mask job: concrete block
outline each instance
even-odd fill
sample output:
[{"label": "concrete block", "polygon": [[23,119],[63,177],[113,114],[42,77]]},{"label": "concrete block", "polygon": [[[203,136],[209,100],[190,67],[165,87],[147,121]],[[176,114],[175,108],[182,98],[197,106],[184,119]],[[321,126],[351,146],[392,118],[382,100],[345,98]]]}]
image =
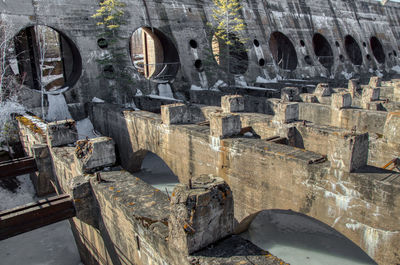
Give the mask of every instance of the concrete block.
[{"label": "concrete block", "polygon": [[75,143],[78,139],[78,134],[75,121],[71,119],[60,121],[59,121],[48,123],[47,128],[47,143],[52,147],[62,146]]},{"label": "concrete block", "polygon": [[373,88],[380,87],[381,85],[381,79],[382,81],[381,77],[376,76],[372,76],[374,77],[371,77],[369,82],[369,86]]},{"label": "concrete block", "polygon": [[308,93],[303,93],[299,95],[302,102],[309,103],[318,103],[318,99],[317,98],[314,94]]},{"label": "concrete block", "polygon": [[78,176],[72,179],[69,186],[69,192],[73,200],[76,212],[76,216],[79,220],[96,228],[99,229],[99,212],[96,206],[96,202],[92,192],[90,181],[91,177],[88,175],[84,176]]},{"label": "concrete block", "polygon": [[332,94],[332,99],[331,104],[332,108],[337,109],[347,108],[351,107],[352,103],[352,98],[350,93],[344,92],[340,92],[342,93],[336,93]]},{"label": "concrete block", "polygon": [[316,88],[314,92],[314,94],[318,97],[328,97],[332,94],[332,90],[331,89],[327,83],[319,83]]},{"label": "concrete block", "polygon": [[37,196],[43,196],[55,192],[54,188],[51,182],[55,180],[53,173],[52,166],[52,161],[48,147],[46,144],[36,144],[31,147],[32,155],[35,159],[38,171],[30,174],[30,177],[36,192]]},{"label": "concrete block", "polygon": [[360,96],[362,90],[359,83],[359,80],[355,79],[350,79],[348,82],[348,88],[349,92],[353,98]]},{"label": "concrete block", "polygon": [[384,127],[384,136],[387,141],[391,143],[395,143],[400,144],[400,129],[399,131],[400,125],[400,111],[396,111],[398,112],[390,112],[387,117]]},{"label": "concrete block", "polygon": [[350,132],[346,134],[333,134],[328,137],[328,160],[331,161],[331,168],[337,168],[346,172],[352,172],[359,168],[363,167],[367,165],[368,158],[368,154],[369,138],[368,133],[361,134],[351,133]]},{"label": "concrete block", "polygon": [[168,125],[173,124],[180,124],[189,123],[190,121],[190,114],[188,106],[182,103],[175,103],[177,104],[173,104],[165,105],[161,106],[161,116],[163,123]]},{"label": "concrete block", "polygon": [[229,187],[222,178],[217,177],[210,175],[203,175],[193,179],[191,188],[186,185],[180,184],[176,186],[171,198],[171,212],[169,222],[169,244],[180,251],[185,255],[195,252],[231,234],[233,230],[233,223],[234,219],[233,210],[233,200],[232,193]]},{"label": "concrete block", "polygon": [[365,104],[366,103],[373,101],[379,100],[380,94],[380,88],[378,87],[366,87],[363,89],[362,96],[362,100]]},{"label": "concrete block", "polygon": [[300,92],[299,88],[295,87],[286,87],[281,90],[281,99],[285,102],[300,102],[301,100],[300,96]]},{"label": "concrete block", "polygon": [[210,114],[210,134],[212,137],[223,138],[239,134],[241,129],[241,122],[240,117],[241,116],[232,114],[224,113],[212,113],[214,114]]},{"label": "concrete block", "polygon": [[299,118],[299,107],[298,103],[282,102],[284,101],[273,99],[269,99],[272,104],[273,109],[274,113],[274,116],[273,120],[282,123],[287,123],[298,120]]},{"label": "concrete block", "polygon": [[243,112],[244,110],[244,97],[240,95],[229,95],[221,97],[221,106],[223,110],[223,112]]},{"label": "concrete block", "polygon": [[99,137],[88,140],[83,140],[77,141],[77,144],[74,156],[78,172],[84,173],[88,173],[100,167],[109,166],[114,164],[116,160],[114,142],[111,138],[107,137]]}]

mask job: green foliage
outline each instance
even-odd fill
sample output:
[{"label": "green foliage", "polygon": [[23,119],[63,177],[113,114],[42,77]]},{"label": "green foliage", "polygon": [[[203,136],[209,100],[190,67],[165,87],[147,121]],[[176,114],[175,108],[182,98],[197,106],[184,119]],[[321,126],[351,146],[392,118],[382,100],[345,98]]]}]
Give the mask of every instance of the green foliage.
[{"label": "green foliage", "polygon": [[239,0],[213,0],[214,6],[212,12],[213,23],[209,24],[211,28],[210,32],[212,32],[212,54],[219,65],[227,72],[235,74],[239,72],[241,62],[243,57],[246,53],[245,44],[248,40],[243,37],[246,26],[241,14],[242,7]]},{"label": "green foliage", "polygon": [[116,81],[114,85],[118,88],[123,88],[128,89],[134,82],[131,76],[127,71],[127,66],[128,62],[126,54],[122,52],[125,48],[121,46],[121,40],[125,40],[120,35],[120,29],[121,25],[125,24],[126,14],[124,10],[126,6],[125,4],[117,0],[104,0],[100,2],[100,8],[96,10],[96,13],[90,16],[98,21],[96,25],[102,28],[103,32],[98,36],[105,39],[102,44],[106,44],[108,52],[105,53],[95,61],[103,68],[102,77],[115,80]]}]

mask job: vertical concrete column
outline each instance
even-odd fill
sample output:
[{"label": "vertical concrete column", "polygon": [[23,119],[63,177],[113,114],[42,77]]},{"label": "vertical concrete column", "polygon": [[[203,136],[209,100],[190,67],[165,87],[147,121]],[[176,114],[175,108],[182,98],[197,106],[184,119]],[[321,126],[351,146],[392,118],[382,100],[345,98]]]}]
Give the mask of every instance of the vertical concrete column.
[{"label": "vertical concrete column", "polygon": [[330,104],[330,97],[332,93],[332,91],[328,83],[319,83],[316,87],[314,94],[317,98],[319,103],[326,104]]},{"label": "vertical concrete column", "polygon": [[230,112],[243,112],[244,110],[244,97],[240,95],[229,95],[221,97],[221,106],[223,110],[223,112],[229,113]]},{"label": "vertical concrete column", "polygon": [[352,103],[352,98],[350,93],[344,92],[340,92],[342,93],[336,93],[332,94],[331,107],[336,110],[347,108],[351,107]]},{"label": "vertical concrete column", "polygon": [[[374,87],[368,86],[364,88],[362,94],[361,104],[364,109],[370,109],[371,107],[371,103],[372,105],[374,100],[375,101],[379,100],[380,94],[380,88],[378,87]],[[376,109],[376,106],[375,108],[372,109]]]},{"label": "vertical concrete column", "polygon": [[361,92],[361,88],[358,80],[354,79],[350,79],[348,82],[348,88],[349,92],[353,98],[360,96]]},{"label": "vertical concrete column", "polygon": [[191,187],[181,184],[176,186],[171,198],[171,211],[169,223],[169,241],[170,247],[176,248],[184,254],[190,254],[203,248],[227,236],[232,233],[234,217],[232,192],[223,179],[210,175],[203,175],[192,180]]},{"label": "vertical concrete column", "polygon": [[48,123],[47,128],[47,143],[48,143],[50,147],[54,147],[61,146],[74,143],[78,140],[78,135],[75,121],[71,119],[60,121],[59,121]]},{"label": "vertical concrete column", "polygon": [[161,116],[163,124],[169,125],[172,124],[181,124],[190,123],[191,119],[190,111],[189,110],[188,106],[182,103],[175,103],[177,104],[162,105],[161,108]]},{"label": "vertical concrete column", "polygon": [[376,76],[372,76],[374,77],[371,77],[369,82],[369,86],[373,88],[381,87],[381,79],[382,81],[381,77]]},{"label": "vertical concrete column", "polygon": [[54,193],[55,191],[51,181],[55,179],[53,173],[52,166],[52,162],[49,150],[47,144],[38,144],[31,147],[32,154],[35,159],[38,170],[39,171],[29,174],[35,189],[38,196],[43,196],[47,194]]}]

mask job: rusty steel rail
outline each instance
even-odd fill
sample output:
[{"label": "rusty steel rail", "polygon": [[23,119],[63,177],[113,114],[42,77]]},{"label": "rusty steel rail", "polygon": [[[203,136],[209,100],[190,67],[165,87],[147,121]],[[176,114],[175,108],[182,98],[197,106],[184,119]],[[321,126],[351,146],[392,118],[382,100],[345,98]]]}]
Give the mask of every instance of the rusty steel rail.
[{"label": "rusty steel rail", "polygon": [[0,180],[5,178],[18,176],[21,175],[37,171],[37,166],[34,158],[32,157],[25,157],[23,158],[17,159],[0,162]]},{"label": "rusty steel rail", "polygon": [[48,225],[67,219],[71,218],[75,216],[75,209],[71,197],[68,195],[60,195],[41,200],[18,207],[0,212],[0,240],[2,240]]}]

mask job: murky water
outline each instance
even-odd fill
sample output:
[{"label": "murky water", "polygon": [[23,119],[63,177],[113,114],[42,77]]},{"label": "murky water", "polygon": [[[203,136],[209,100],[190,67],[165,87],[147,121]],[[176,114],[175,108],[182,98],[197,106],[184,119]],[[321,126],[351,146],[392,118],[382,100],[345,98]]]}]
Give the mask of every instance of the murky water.
[{"label": "murky water", "polygon": [[322,265],[347,265],[376,264],[369,256],[356,245],[339,233],[328,226],[315,220],[293,212],[289,211],[271,210],[273,211],[263,211],[254,219],[247,231],[240,235],[249,240],[264,250],[268,251],[274,255],[293,265]]},{"label": "murky water", "polygon": [[163,192],[171,195],[174,188],[179,182],[179,180],[164,162],[163,160],[153,153],[148,152],[144,159],[141,172],[134,174],[138,177],[149,184]]}]

